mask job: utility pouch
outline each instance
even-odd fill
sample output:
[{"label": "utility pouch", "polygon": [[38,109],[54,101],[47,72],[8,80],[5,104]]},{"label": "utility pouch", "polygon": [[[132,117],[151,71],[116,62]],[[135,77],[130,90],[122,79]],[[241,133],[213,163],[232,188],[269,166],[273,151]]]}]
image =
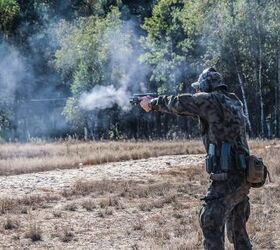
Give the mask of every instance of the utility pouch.
[{"label": "utility pouch", "polygon": [[206,170],[208,174],[212,173],[215,169],[216,163],[215,146],[214,144],[209,144],[208,153],[208,154],[205,161],[206,165]]},{"label": "utility pouch", "polygon": [[230,170],[231,166],[231,145],[228,143],[223,143],[221,148],[220,163],[220,167],[222,172],[228,172]]},{"label": "utility pouch", "polygon": [[247,168],[246,159],[244,154],[236,154],[235,157],[235,161],[237,165],[239,170],[241,170],[245,171]]},{"label": "utility pouch", "polygon": [[247,183],[248,181],[251,185],[251,187],[258,188],[263,186],[269,173],[266,166],[264,164],[262,158],[259,158],[253,155],[251,155],[247,157],[248,164],[247,173]]}]

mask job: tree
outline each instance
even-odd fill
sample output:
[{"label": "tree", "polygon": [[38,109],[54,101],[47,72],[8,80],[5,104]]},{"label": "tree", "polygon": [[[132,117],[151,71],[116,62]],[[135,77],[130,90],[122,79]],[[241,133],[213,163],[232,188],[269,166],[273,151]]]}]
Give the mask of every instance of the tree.
[{"label": "tree", "polygon": [[[142,1],[100,0],[72,1],[36,0],[17,1],[13,0],[0,0],[0,33],[5,42],[1,44],[0,49],[3,76],[0,80],[1,88],[6,81],[10,87],[12,81],[7,76],[8,69],[17,78],[14,98],[6,101],[9,96],[4,93],[9,88],[3,87],[0,111],[0,123],[2,134],[7,134],[18,126],[20,133],[25,135],[25,127],[36,126],[35,119],[40,120],[43,113],[46,120],[55,112],[61,114],[55,106],[50,107],[47,103],[31,108],[26,108],[31,98],[57,98],[61,100],[60,109],[66,97],[68,99],[63,113],[67,119],[81,135],[86,127],[90,136],[116,138],[123,136],[145,137],[154,136],[169,136],[176,133],[185,136],[198,135],[193,122],[189,119],[172,119],[167,115],[145,115],[145,121],[141,112],[135,108],[128,112],[113,104],[102,109],[86,110],[80,106],[85,93],[99,90],[102,96],[106,90],[124,97],[117,101],[128,99],[129,92],[144,91],[156,91],[160,94],[174,94],[191,91],[190,84],[205,67],[213,66],[222,72],[230,90],[236,92],[244,104],[244,112],[248,119],[248,125],[252,136],[273,137],[280,137],[280,53],[279,49],[280,37],[280,6],[276,0],[215,0],[211,1],[197,0],[146,0]],[[6,55],[10,55],[13,50],[17,52],[17,59],[11,59],[16,65],[6,62]],[[20,74],[14,69],[21,65],[23,69]],[[28,119],[32,119],[33,123],[27,123]],[[143,64],[138,62],[139,55]],[[39,106],[46,112],[40,112]]]},{"label": "tree", "polygon": [[196,40],[199,36],[199,32],[201,27],[202,16],[200,10],[200,6],[201,4],[195,1],[173,0],[161,0],[154,6],[151,17],[146,19],[142,27],[147,31],[147,37],[143,39],[143,43],[147,51],[147,52],[142,59],[153,66],[151,81],[158,83],[158,89],[159,93],[164,93],[168,92],[175,93],[181,90],[185,90],[185,84],[187,80],[193,77],[190,73],[195,72],[198,62],[193,59],[198,49],[199,51],[199,46],[196,42]]},{"label": "tree", "polygon": [[[274,104],[274,96],[267,97],[269,92],[275,83],[276,68],[275,55],[278,52],[273,51],[277,46],[277,40],[274,35],[278,33],[275,24],[279,22],[279,16],[275,13],[279,13],[279,5],[274,1],[265,1],[239,0],[237,1],[219,1],[205,22],[208,31],[205,36],[205,42],[208,52],[206,56],[207,60],[216,62],[226,73],[229,79],[237,80],[243,101],[245,114],[250,118],[252,126],[252,132],[254,136],[260,136],[265,137],[271,133],[270,125],[267,119],[271,120],[271,108]],[[276,29],[272,30],[273,24]],[[251,124],[248,122],[249,128]]]},{"label": "tree", "polygon": [[20,12],[20,8],[19,5],[16,0],[0,0],[0,31],[3,32],[6,37],[8,36],[11,31],[13,31],[15,24]]},{"label": "tree", "polygon": [[[120,11],[117,7],[113,7],[105,17],[93,16],[76,20],[75,24],[62,23],[61,49],[56,52],[56,66],[65,77],[65,81],[70,85],[72,95],[68,100],[65,108],[64,113],[68,121],[74,125],[78,130],[82,131],[85,126],[92,135],[100,133],[96,130],[102,130],[109,137],[108,129],[115,127],[114,122],[114,113],[120,113],[120,110],[114,105],[104,106],[101,111],[100,108],[89,108],[81,103],[85,94],[91,92],[93,98],[103,95],[104,92],[111,91],[115,99],[118,99],[117,95],[121,95],[120,99],[129,98],[122,95],[132,87],[129,83],[132,72],[137,73],[136,69],[130,69],[136,65],[131,61],[135,57],[132,48],[132,40],[133,38],[122,24]],[[108,102],[108,95],[103,98],[99,98],[98,102]],[[112,118],[107,118],[110,113]],[[91,91],[96,91],[99,93],[94,93]]]}]

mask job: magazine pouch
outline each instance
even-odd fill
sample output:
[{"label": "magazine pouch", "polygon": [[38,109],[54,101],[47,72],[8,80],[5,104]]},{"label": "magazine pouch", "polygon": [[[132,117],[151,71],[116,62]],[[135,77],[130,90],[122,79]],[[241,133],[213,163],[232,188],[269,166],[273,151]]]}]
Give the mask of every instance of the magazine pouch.
[{"label": "magazine pouch", "polygon": [[214,144],[209,144],[208,153],[205,160],[206,165],[206,169],[207,173],[211,174],[211,173],[215,171],[216,165],[216,149]]}]

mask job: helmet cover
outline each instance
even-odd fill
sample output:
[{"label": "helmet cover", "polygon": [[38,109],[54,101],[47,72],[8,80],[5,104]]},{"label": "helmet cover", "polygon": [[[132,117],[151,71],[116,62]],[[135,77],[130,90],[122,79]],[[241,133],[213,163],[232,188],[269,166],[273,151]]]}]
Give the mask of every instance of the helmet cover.
[{"label": "helmet cover", "polygon": [[198,81],[191,84],[192,87],[197,90],[204,92],[210,92],[222,87],[223,88],[227,88],[227,87],[224,83],[222,77],[222,75],[213,68],[212,67],[204,70],[203,71],[199,76]]}]

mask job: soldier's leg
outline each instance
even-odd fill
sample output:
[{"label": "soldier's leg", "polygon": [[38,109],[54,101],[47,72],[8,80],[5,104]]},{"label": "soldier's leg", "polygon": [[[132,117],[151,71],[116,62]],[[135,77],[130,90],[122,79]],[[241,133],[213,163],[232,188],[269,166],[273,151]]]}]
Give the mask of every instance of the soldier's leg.
[{"label": "soldier's leg", "polygon": [[217,199],[218,200],[207,201],[203,206],[200,212],[200,225],[202,229],[204,237],[204,249],[207,250],[223,250],[224,248],[224,236],[225,214],[225,208],[223,204]]},{"label": "soldier's leg", "polygon": [[252,249],[252,248],[246,229],[246,223],[249,217],[250,213],[250,206],[248,197],[247,196],[244,200],[237,204],[231,212],[231,213],[226,223],[227,225],[227,233],[229,241],[234,244],[234,248],[237,250],[248,250]]}]

